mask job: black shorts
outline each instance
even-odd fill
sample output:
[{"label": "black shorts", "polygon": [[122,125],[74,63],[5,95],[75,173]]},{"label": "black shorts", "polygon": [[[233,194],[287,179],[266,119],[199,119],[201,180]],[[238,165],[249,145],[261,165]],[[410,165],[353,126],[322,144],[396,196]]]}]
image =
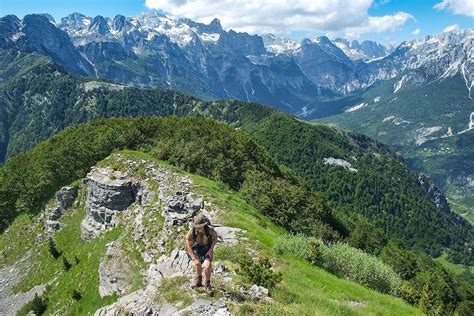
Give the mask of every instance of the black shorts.
[{"label": "black shorts", "polygon": [[193,245],[192,248],[195,255],[198,260],[202,263],[204,263],[205,260],[209,260],[207,261],[212,262],[212,260],[211,256],[207,255],[207,251],[208,252],[210,248],[209,246]]}]

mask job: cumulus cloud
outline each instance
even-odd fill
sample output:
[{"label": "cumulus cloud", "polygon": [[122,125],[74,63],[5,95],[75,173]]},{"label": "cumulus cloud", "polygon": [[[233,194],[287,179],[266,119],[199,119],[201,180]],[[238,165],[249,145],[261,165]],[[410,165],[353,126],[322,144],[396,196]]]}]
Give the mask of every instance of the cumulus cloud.
[{"label": "cumulus cloud", "polygon": [[459,24],[453,24],[455,25],[450,25],[446,27],[443,31],[444,32],[458,31],[460,29],[458,25]]},{"label": "cumulus cloud", "polygon": [[363,33],[372,32],[382,32],[388,30],[394,30],[413,16],[404,12],[398,12],[392,15],[378,16],[369,16],[368,9],[373,5],[373,0],[329,0],[325,1],[303,0],[164,0],[146,0],[145,4],[148,8],[160,10],[173,17],[185,17],[202,22],[209,23],[215,17],[219,18],[224,28],[253,33],[280,32],[296,31],[344,32],[358,36]]},{"label": "cumulus cloud", "polygon": [[411,34],[416,35],[420,34],[421,31],[420,28],[419,28],[415,29],[415,30],[411,32]]},{"label": "cumulus cloud", "polygon": [[474,1],[470,0],[443,0],[443,1],[434,5],[433,8],[437,9],[438,10],[447,10],[455,14],[470,16],[474,16]]},{"label": "cumulus cloud", "polygon": [[416,20],[412,15],[405,12],[398,12],[392,15],[380,16],[369,17],[367,21],[360,26],[346,28],[344,31],[347,37],[352,38],[358,38],[361,34],[368,33],[380,33],[388,31],[394,31],[398,29],[409,20]]}]

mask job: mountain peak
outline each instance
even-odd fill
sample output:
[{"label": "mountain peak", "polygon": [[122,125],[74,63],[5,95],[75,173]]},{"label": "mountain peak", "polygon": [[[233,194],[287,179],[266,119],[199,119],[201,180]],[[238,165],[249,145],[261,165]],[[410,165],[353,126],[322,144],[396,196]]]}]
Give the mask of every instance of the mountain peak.
[{"label": "mountain peak", "polygon": [[93,19],[92,23],[89,28],[89,30],[92,30],[98,32],[98,33],[103,35],[109,33],[109,27],[106,20],[103,16],[98,15]]},{"label": "mountain peak", "polygon": [[222,27],[219,19],[215,18],[214,18],[209,25],[213,31],[217,32],[222,31]]}]

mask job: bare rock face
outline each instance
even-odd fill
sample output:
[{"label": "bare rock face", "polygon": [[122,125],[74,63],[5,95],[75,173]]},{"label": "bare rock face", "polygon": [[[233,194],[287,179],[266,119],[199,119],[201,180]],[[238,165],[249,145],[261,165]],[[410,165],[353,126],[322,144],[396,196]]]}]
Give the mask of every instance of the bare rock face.
[{"label": "bare rock face", "polygon": [[147,296],[144,290],[142,289],[120,298],[114,304],[100,308],[93,314],[96,316],[110,316],[133,315],[150,315],[155,316],[162,315],[160,312],[160,306],[153,303],[151,299],[145,299]]},{"label": "bare rock face", "polygon": [[114,171],[108,168],[93,168],[84,180],[84,184],[88,186],[85,205],[86,211],[86,217],[81,224],[81,237],[85,240],[89,240],[111,229],[116,226],[116,215],[128,208],[129,205],[135,201],[139,187],[138,183],[133,181],[131,177],[119,171]]},{"label": "bare rock face", "polygon": [[238,228],[223,226],[214,226],[214,229],[218,235],[219,241],[225,244],[237,244],[239,240],[246,240],[246,237],[240,236],[247,232],[246,231]]},{"label": "bare rock face", "polygon": [[163,277],[173,277],[185,275],[192,275],[194,270],[194,266],[188,254],[183,250],[174,249],[169,256],[163,255],[159,258],[156,264],[151,264],[148,270],[147,275],[147,279],[148,285],[147,290],[153,293],[156,286]]},{"label": "bare rock face", "polygon": [[66,209],[71,206],[76,196],[77,192],[76,188],[67,186],[65,186],[56,192],[55,201],[54,205],[46,210],[46,218],[45,227],[48,232],[53,232],[59,230],[61,227],[59,220],[64,213]]},{"label": "bare rock face", "polygon": [[126,294],[130,289],[131,280],[130,279],[130,267],[123,259],[123,255],[118,242],[112,242],[106,245],[107,250],[99,266],[99,293],[101,297],[108,296],[116,293],[120,295]]}]

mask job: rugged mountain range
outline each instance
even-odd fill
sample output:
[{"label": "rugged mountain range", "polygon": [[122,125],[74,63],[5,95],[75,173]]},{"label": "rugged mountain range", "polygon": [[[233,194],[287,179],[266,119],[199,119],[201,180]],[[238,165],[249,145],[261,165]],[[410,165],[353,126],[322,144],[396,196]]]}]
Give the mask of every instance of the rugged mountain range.
[{"label": "rugged mountain range", "polygon": [[[207,98],[231,98],[260,101],[300,115],[325,115],[328,108],[333,113],[363,113],[368,102],[354,103],[369,97],[377,90],[384,93],[371,97],[371,104],[389,104],[400,95],[409,93],[409,86],[431,87],[431,84],[457,79],[468,98],[472,80],[472,30],[446,33],[420,41],[404,42],[387,55],[367,62],[351,59],[336,45],[325,36],[298,42],[267,36],[263,37],[223,30],[218,19],[207,25],[184,19],[174,20],[155,13],[149,13],[129,18],[120,16],[110,19],[99,16],[94,18],[75,13],[61,20],[58,25],[47,15],[27,15],[22,21],[12,15],[0,19],[0,63],[5,66],[0,72],[0,78],[4,81],[2,117],[2,158],[30,148],[34,144],[68,125],[99,117],[147,114],[186,114],[175,100],[176,109],[168,109],[170,103],[166,101],[164,109],[157,109],[150,99],[141,93],[127,92],[125,98],[142,98],[142,104],[134,108],[115,97],[111,104],[108,96],[97,94],[94,83],[69,84],[69,80],[76,81],[62,75],[61,71],[52,67],[53,78],[40,72],[29,72],[29,68],[42,63],[47,56],[74,74],[110,79],[130,85],[170,87]],[[299,162],[282,154],[281,160],[295,165],[303,177],[320,177],[318,169],[323,162],[345,164],[352,159],[341,151],[334,156],[320,157],[316,165],[312,156],[298,156]],[[372,201],[367,201],[360,211],[365,208],[370,218]],[[103,89],[122,90],[125,87],[112,84]],[[183,98],[183,105],[194,107],[197,101],[188,102]],[[234,114],[228,113],[225,120],[233,122]],[[352,198],[343,198],[343,205],[351,204]],[[262,139],[269,146],[275,146],[269,139]],[[356,119],[354,125],[340,124],[357,129]],[[7,80],[17,74],[15,81]],[[439,253],[439,248],[430,251]],[[318,146],[310,142],[307,146]],[[357,181],[352,188],[357,189]]]},{"label": "rugged mountain range", "polygon": [[[353,43],[338,39],[333,42],[324,36],[298,42],[269,35],[263,37],[223,30],[217,18],[208,25],[185,19],[173,19],[153,12],[131,17],[117,16],[112,19],[99,16],[94,18],[75,13],[64,18],[57,25],[49,17],[42,15],[27,15],[22,21],[12,15],[2,18],[0,25],[1,47],[13,47],[25,51],[35,51],[49,56],[75,74],[114,80],[126,84],[172,88],[206,99],[226,98],[263,103],[303,117],[309,117],[320,114],[319,108],[332,105],[335,101],[346,105],[347,99],[341,97],[356,94],[380,81],[397,78],[396,91],[412,84],[420,85],[442,78],[462,73],[470,90],[473,80],[472,49],[473,45],[473,30],[445,33],[422,40],[403,43],[386,55],[387,49],[373,42]],[[373,59],[364,61],[353,55],[353,51]]]}]

